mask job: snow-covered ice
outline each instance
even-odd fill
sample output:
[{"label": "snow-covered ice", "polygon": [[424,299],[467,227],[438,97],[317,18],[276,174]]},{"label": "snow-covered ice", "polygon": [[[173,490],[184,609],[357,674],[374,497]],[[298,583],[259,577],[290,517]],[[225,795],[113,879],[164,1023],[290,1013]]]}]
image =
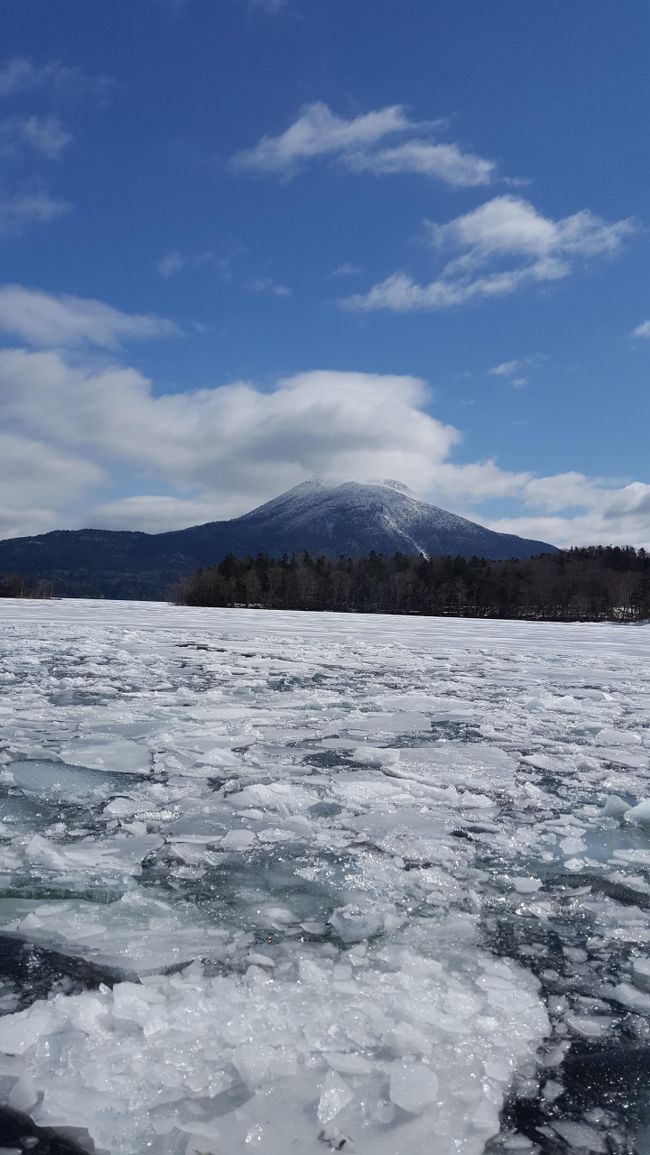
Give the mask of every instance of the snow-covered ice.
[{"label": "snow-covered ice", "polygon": [[198,609],[136,603],[3,601],[0,605],[0,951],[0,1102],[23,1118],[24,1136],[60,1133],[99,1155],[192,1155],[255,1150],[271,1155],[345,1149],[363,1155],[479,1155],[483,1152],[625,1151],[650,1117],[649,1097],[626,1056],[650,1047],[650,724],[650,629]]}]

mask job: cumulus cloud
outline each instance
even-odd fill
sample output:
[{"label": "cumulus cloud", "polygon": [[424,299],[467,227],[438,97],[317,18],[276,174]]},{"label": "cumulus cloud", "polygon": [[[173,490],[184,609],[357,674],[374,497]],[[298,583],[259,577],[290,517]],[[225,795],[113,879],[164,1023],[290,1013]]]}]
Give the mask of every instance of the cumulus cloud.
[{"label": "cumulus cloud", "polygon": [[510,195],[494,198],[468,213],[443,224],[425,222],[428,244],[437,255],[450,254],[436,279],[422,285],[403,272],[394,273],[364,293],[348,297],[341,303],[346,309],[365,312],[383,309],[401,312],[449,307],[477,299],[508,295],[525,286],[559,281],[570,275],[579,261],[618,253],[624,242],[636,229],[631,219],[608,222],[587,210],[556,220],[543,216],[529,201]]},{"label": "cumulus cloud", "polygon": [[107,349],[116,349],[123,342],[169,336],[179,332],[177,326],[167,320],[153,316],[124,313],[100,301],[63,294],[49,293],[19,285],[8,284],[0,287],[0,331],[16,336],[29,345],[58,347],[91,346]]},{"label": "cumulus cloud", "polygon": [[473,210],[445,224],[429,223],[430,239],[436,247],[458,249],[465,254],[462,259],[464,265],[476,265],[495,254],[527,257],[539,260],[562,260],[574,254],[586,256],[618,251],[622,241],[634,229],[630,219],[607,223],[587,209],[555,221],[540,214],[529,201],[510,195],[496,197]]},{"label": "cumulus cloud", "polygon": [[15,433],[2,432],[0,436],[0,488],[3,494],[3,500],[0,506],[0,537],[20,536],[78,524],[77,510],[80,498],[91,493],[104,479],[104,473],[97,464],[80,455],[74,455],[53,445],[49,437],[35,439]]},{"label": "cumulus cloud", "polygon": [[[496,460],[458,462],[461,433],[432,416],[427,385],[413,376],[319,370],[295,374],[264,389],[243,381],[191,391],[159,394],[147,378],[130,366],[54,349],[0,349],[0,480],[3,484],[0,535],[21,534],[63,526],[90,525],[158,531],[239,514],[303,480],[318,476],[360,480],[384,476],[398,477],[421,496],[485,523],[480,507],[491,500],[508,500],[516,510],[515,517],[490,523],[498,528],[562,544],[600,541],[649,545],[650,486],[640,482],[620,485],[571,472],[547,477],[504,469]],[[120,478],[118,493],[111,489],[111,478]]]},{"label": "cumulus cloud", "polygon": [[281,380],[272,392],[263,392],[244,382],[196,391],[155,396],[150,382],[135,370],[116,365],[98,369],[72,364],[62,353],[0,350],[0,411],[5,421],[35,436],[49,436],[58,446],[92,452],[96,459],[118,458],[149,470],[179,487],[200,486],[232,494],[234,502],[245,506],[248,494],[261,497],[315,474],[362,477],[395,472],[408,483],[422,481],[422,470],[429,479],[430,464],[445,458],[458,433],[422,411],[426,387],[415,378],[355,373],[312,372]]},{"label": "cumulus cloud", "polygon": [[495,519],[483,519],[486,525],[499,531],[550,541],[562,547],[599,544],[632,545],[650,548],[650,485],[640,482],[617,484],[605,479],[590,478],[575,471],[548,477],[534,477],[527,480],[517,495],[524,508],[514,516]]},{"label": "cumulus cloud", "polygon": [[301,165],[315,158],[328,156],[349,169],[372,172],[377,175],[397,173],[416,173],[432,176],[456,187],[470,187],[489,183],[497,172],[495,163],[463,150],[455,143],[438,143],[415,137],[389,147],[379,147],[385,138],[433,129],[435,125],[419,124],[410,120],[403,105],[392,105],[347,119],[336,114],[324,102],[315,102],[304,106],[296,120],[282,134],[265,136],[251,148],[237,153],[232,159],[233,169],[277,174],[286,177],[293,176]]},{"label": "cumulus cloud", "polygon": [[[239,513],[313,475],[363,479],[374,476],[397,476],[418,489],[433,485],[436,464],[445,460],[459,436],[457,431],[426,413],[427,386],[415,378],[361,373],[309,372],[278,381],[274,389],[266,392],[244,381],[191,392],[156,395],[150,382],[134,369],[118,365],[82,364],[57,351],[0,350],[0,426],[25,438],[45,441],[72,461],[90,459],[109,472],[133,472],[145,494],[124,506],[110,499],[98,504],[91,520],[119,526],[123,512],[129,524],[143,528],[171,527]],[[79,494],[76,501],[85,507],[79,521],[89,523],[89,496]],[[151,480],[173,499],[163,501]],[[60,524],[64,513],[50,524]]]}]

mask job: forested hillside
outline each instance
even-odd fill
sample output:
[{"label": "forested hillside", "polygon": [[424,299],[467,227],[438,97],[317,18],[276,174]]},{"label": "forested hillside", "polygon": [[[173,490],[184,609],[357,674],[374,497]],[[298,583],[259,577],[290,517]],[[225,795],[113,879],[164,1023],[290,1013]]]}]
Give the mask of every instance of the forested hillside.
[{"label": "forested hillside", "polygon": [[639,620],[650,618],[650,556],[643,550],[614,547],[590,547],[541,555],[535,558],[504,561],[446,556],[427,559],[399,554],[387,557],[371,553],[362,559],[312,557],[307,551],[277,560],[264,555],[239,559],[231,555],[213,567],[201,569],[181,582],[175,595],[178,603],[199,606],[258,606],[266,608],[542,619],[547,620]]}]

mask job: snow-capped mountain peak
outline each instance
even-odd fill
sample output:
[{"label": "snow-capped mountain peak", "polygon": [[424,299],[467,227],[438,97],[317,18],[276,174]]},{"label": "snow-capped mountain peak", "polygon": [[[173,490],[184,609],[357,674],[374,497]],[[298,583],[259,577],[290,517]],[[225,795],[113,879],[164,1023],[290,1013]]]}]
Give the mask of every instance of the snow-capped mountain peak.
[{"label": "snow-capped mountain peak", "polygon": [[93,530],[66,531],[0,542],[0,570],[21,574],[33,581],[56,581],[57,593],[114,596],[116,589],[127,589],[127,595],[164,597],[171,584],[200,567],[209,566],[232,554],[240,558],[264,553],[276,558],[308,550],[315,557],[365,556],[372,552],[383,554],[482,556],[489,559],[524,558],[547,552],[555,548],[544,543],[501,534],[417,498],[406,486],[393,480],[361,482],[318,479],[304,482],[238,518],[157,534]]},{"label": "snow-capped mountain peak", "polygon": [[285,542],[287,551],[304,549],[332,556],[343,554],[362,555],[371,551],[388,554],[398,552],[428,556],[439,554],[480,555],[493,558],[532,555],[550,548],[539,542],[532,542],[510,535],[500,534],[417,498],[405,484],[392,480],[359,482],[334,479],[315,479],[301,483],[229,524],[250,532],[254,526],[261,548],[268,548],[264,543],[270,539]]}]

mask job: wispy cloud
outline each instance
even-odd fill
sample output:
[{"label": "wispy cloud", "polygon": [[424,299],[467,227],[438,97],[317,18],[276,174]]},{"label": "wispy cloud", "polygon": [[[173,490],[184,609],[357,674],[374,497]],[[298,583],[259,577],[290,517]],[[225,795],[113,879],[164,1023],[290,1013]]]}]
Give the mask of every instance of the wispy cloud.
[{"label": "wispy cloud", "polygon": [[246,282],[244,287],[253,292],[268,293],[277,297],[285,298],[291,295],[291,289],[287,286],[281,283],[274,282],[271,278],[265,277],[258,277]]},{"label": "wispy cloud", "polygon": [[529,201],[507,195],[494,198],[472,211],[444,224],[425,222],[429,246],[438,254],[451,253],[450,258],[434,280],[421,284],[404,272],[394,273],[364,294],[353,295],[342,302],[344,308],[364,312],[384,309],[400,312],[449,307],[477,299],[506,296],[525,286],[562,280],[571,274],[578,262],[592,257],[616,254],[636,227],[631,219],[608,222],[587,210],[556,220],[543,216]]},{"label": "wispy cloud", "polygon": [[499,363],[487,370],[488,375],[505,379],[514,389],[530,384],[530,374],[539,368],[546,358],[539,354],[529,357],[513,359]]},{"label": "wispy cloud", "polygon": [[469,152],[463,152],[456,143],[434,143],[422,140],[411,140],[391,148],[350,154],[346,159],[350,167],[371,172],[377,175],[403,173],[415,173],[437,178],[451,186],[462,187],[473,187],[489,184],[496,176],[496,163]]},{"label": "wispy cloud", "polygon": [[253,148],[237,153],[233,159],[233,164],[236,168],[287,174],[293,172],[301,161],[329,154],[345,154],[352,150],[373,145],[389,134],[406,131],[412,126],[401,105],[394,105],[347,120],[334,114],[325,103],[317,102],[305,106],[296,121],[284,132],[277,136],[264,136]]},{"label": "wispy cloud", "polygon": [[642,323],[635,328],[632,335],[636,337],[650,338],[650,320],[649,320]]},{"label": "wispy cloud", "polygon": [[[33,112],[33,105],[53,107],[83,99],[102,101],[113,83],[107,77],[89,74],[80,68],[68,66],[60,61],[38,62],[27,56],[15,56],[0,61],[0,99],[8,110],[0,120],[0,158],[6,162],[5,167],[19,173],[27,163],[59,161],[73,139],[72,131],[56,112]],[[8,174],[0,187],[0,237],[18,237],[31,225],[52,222],[69,212],[72,206],[65,199],[51,195],[41,181],[10,178]]]},{"label": "wispy cloud", "polygon": [[156,263],[156,269],[164,279],[170,279],[187,270],[195,269],[214,264],[218,266],[219,262],[215,261],[213,253],[209,251],[205,251],[198,253],[184,253],[174,248],[164,253]]},{"label": "wispy cloud", "polygon": [[[496,163],[464,151],[455,143],[437,143],[411,134],[431,133],[441,122],[416,123],[409,118],[403,105],[392,105],[347,119],[336,115],[323,101],[305,105],[296,120],[280,135],[263,137],[256,145],[235,155],[231,162],[234,169],[276,174],[287,178],[293,176],[303,164],[315,158],[330,157],[350,170],[371,172],[376,175],[400,173],[418,173],[437,178],[452,186],[469,187],[490,183],[496,173]],[[412,138],[389,147],[379,147],[387,137],[409,134]]]},{"label": "wispy cloud", "polygon": [[63,294],[49,293],[13,284],[0,285],[0,331],[16,336],[29,345],[69,348],[81,346],[94,346],[105,349],[115,349],[125,342],[158,338],[177,334],[180,330],[173,322],[154,316],[125,313],[100,301]]},{"label": "wispy cloud", "polygon": [[73,138],[72,134],[57,116],[43,117],[32,115],[25,117],[8,117],[0,122],[0,155],[10,156],[25,151],[30,151],[48,160],[58,160]]},{"label": "wispy cloud", "polygon": [[4,193],[0,188],[0,237],[19,237],[30,225],[47,223],[59,218],[70,211],[71,205],[63,199],[52,197],[44,191],[16,194]]},{"label": "wispy cloud", "polygon": [[334,269],[329,275],[332,277],[347,277],[360,275],[363,271],[361,266],[350,262],[345,262]]},{"label": "wispy cloud", "polygon": [[528,361],[519,359],[513,359],[513,360],[502,362],[488,370],[489,375],[504,377],[510,377],[527,367]]},{"label": "wispy cloud", "polygon": [[58,61],[39,63],[28,57],[17,56],[0,63],[0,97],[11,97],[37,91],[48,90],[63,96],[92,96],[98,98],[104,97],[112,86],[113,82],[110,78],[100,75],[92,75],[77,67],[70,67]]}]

